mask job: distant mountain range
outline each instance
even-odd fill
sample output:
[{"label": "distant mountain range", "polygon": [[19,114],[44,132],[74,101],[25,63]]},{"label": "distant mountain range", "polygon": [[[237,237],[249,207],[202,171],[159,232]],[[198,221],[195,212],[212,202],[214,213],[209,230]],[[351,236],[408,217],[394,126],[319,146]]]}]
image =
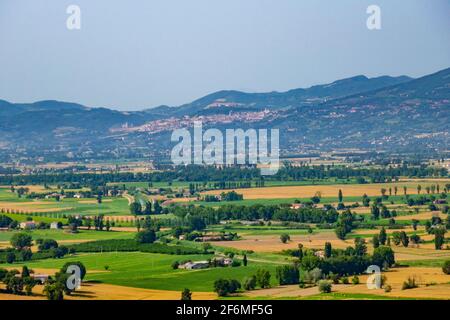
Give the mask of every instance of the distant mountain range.
[{"label": "distant mountain range", "polygon": [[248,93],[237,91],[219,91],[178,107],[162,106],[141,111],[127,112],[116,111],[105,108],[90,108],[74,103],[54,101],[43,101],[27,104],[17,104],[0,100],[0,161],[9,161],[20,158],[25,159],[65,160],[72,159],[150,157],[161,157],[171,148],[170,133],[176,127],[190,126],[191,120],[202,119],[206,127],[211,126],[221,128],[279,128],[283,153],[290,153],[346,149],[412,151],[449,150],[450,96],[450,68],[432,74],[415,80],[406,76],[396,77],[385,76],[374,78],[358,76],[304,89],[294,89],[286,92]]}]

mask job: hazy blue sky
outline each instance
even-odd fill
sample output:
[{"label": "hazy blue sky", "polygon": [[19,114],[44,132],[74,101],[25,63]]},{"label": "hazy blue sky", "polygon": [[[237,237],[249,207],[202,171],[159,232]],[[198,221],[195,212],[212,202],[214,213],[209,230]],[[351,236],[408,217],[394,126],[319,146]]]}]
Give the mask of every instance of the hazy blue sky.
[{"label": "hazy blue sky", "polygon": [[[54,99],[77,102],[90,106],[102,106],[125,110],[135,110],[163,104],[179,105],[220,89],[234,89],[254,92],[275,90],[280,91],[323,83],[358,74],[376,76],[385,74],[419,76],[450,66],[450,0],[327,0],[89,0],[0,0],[0,98],[15,102],[29,102],[46,99]],[[382,10],[382,31],[369,31],[366,27],[366,7],[371,4],[378,4]],[[72,3],[81,7],[82,30],[70,31],[66,28],[66,9]]]}]

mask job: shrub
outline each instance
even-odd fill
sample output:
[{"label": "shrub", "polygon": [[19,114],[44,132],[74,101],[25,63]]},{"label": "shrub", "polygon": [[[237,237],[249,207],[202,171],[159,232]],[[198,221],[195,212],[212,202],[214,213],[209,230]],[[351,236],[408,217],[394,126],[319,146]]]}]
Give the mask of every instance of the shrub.
[{"label": "shrub", "polygon": [[284,243],[288,243],[286,242],[290,241],[290,236],[287,234],[281,234],[280,237],[281,242]]},{"label": "shrub", "polygon": [[349,280],[348,277],[344,277],[341,279],[342,283],[343,284],[349,284]]},{"label": "shrub", "polygon": [[332,285],[330,281],[324,280],[320,280],[318,284],[319,290],[322,293],[330,293],[332,289]]},{"label": "shrub", "polygon": [[408,277],[408,278],[404,283],[403,281],[402,290],[404,290],[411,289],[419,287],[418,286],[416,283],[416,281],[415,277]]},{"label": "shrub", "polygon": [[36,241],[39,245],[38,244],[38,249],[39,251],[43,251],[48,250],[54,248],[58,248],[58,242],[52,239],[46,239],[44,240],[40,239],[40,241]]},{"label": "shrub", "polygon": [[156,234],[154,230],[145,230],[137,233],[135,238],[138,243],[145,244],[149,244],[153,243],[156,239]]},{"label": "shrub", "polygon": [[241,288],[241,285],[239,281],[232,279],[233,280],[219,279],[214,282],[214,290],[218,295],[222,297],[230,294],[235,293]]},{"label": "shrub", "polygon": [[450,274],[450,260],[449,260],[445,261],[445,262],[442,268],[443,272],[448,275]]},{"label": "shrub", "polygon": [[178,269],[179,267],[179,262],[178,261],[174,261],[171,265],[172,269]]},{"label": "shrub", "polygon": [[256,277],[254,276],[253,276],[246,278],[244,281],[243,288],[247,291],[254,290],[256,287]]},{"label": "shrub", "polygon": [[192,292],[187,288],[185,288],[181,293],[181,300],[192,300]]},{"label": "shrub", "polygon": [[392,289],[391,285],[385,285],[384,290],[386,293],[393,291],[392,290]]},{"label": "shrub", "polygon": [[321,279],[322,279],[322,270],[318,268],[314,268],[313,270],[309,271],[305,271],[303,274],[303,281],[308,283],[315,284]]},{"label": "shrub", "polygon": [[6,262],[10,264],[14,263],[14,262],[16,259],[16,254],[15,256],[14,252],[8,252],[6,255]]},{"label": "shrub", "polygon": [[241,266],[241,262],[237,260],[233,260],[231,264],[231,267],[237,267]]},{"label": "shrub", "polygon": [[298,284],[299,282],[299,271],[296,265],[284,265],[284,266],[280,266],[276,268],[276,277],[278,280],[280,285],[293,284]]},{"label": "shrub", "polygon": [[262,288],[268,288],[270,285],[270,280],[271,276],[270,272],[264,269],[258,269],[256,273],[256,281],[258,285]]}]

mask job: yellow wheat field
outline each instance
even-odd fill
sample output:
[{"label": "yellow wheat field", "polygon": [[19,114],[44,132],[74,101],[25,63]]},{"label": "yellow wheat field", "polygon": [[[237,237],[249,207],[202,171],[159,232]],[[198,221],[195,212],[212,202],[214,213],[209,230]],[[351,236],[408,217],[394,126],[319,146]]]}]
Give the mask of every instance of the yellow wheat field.
[{"label": "yellow wheat field", "polygon": [[[366,194],[369,196],[380,196],[382,187],[387,190],[386,194],[389,195],[389,188],[392,188],[392,194],[394,194],[394,187],[397,186],[398,191],[398,195],[404,194],[403,186],[407,186],[407,194],[417,194],[417,186],[419,183],[422,187],[422,194],[426,192],[424,187],[431,185],[439,184],[442,192],[445,182],[449,183],[450,179],[443,181],[436,181],[430,180],[417,182],[404,182],[380,184],[363,184],[320,185],[298,186],[287,186],[273,187],[255,188],[237,189],[236,192],[243,195],[245,199],[261,199],[306,198],[312,197],[318,193],[323,197],[337,197],[339,190],[342,190],[345,202],[345,196],[362,196]],[[211,194],[218,195],[227,190],[215,190],[206,192],[203,194]]]},{"label": "yellow wheat field", "polygon": [[[113,285],[96,283],[83,283],[81,289],[70,295],[71,296],[66,295],[63,299],[70,300],[180,300],[182,294],[178,291],[156,290],[148,289],[144,289]],[[43,295],[43,285],[38,285],[33,290],[34,295],[30,297],[7,294],[0,294],[0,300],[43,300],[47,298]],[[197,300],[209,300],[216,299],[217,295],[212,292],[193,292],[192,299]],[[0,288],[4,289],[4,285],[0,285]]]}]

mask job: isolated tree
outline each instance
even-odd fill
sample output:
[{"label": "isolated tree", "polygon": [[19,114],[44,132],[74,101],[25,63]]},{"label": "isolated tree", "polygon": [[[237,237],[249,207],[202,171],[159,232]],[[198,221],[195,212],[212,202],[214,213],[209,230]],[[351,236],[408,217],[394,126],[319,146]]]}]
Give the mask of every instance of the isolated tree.
[{"label": "isolated tree", "polygon": [[330,258],[332,254],[332,246],[330,242],[326,242],[325,244],[324,253],[325,258]]},{"label": "isolated tree", "polygon": [[435,248],[437,250],[441,250],[443,245],[445,241],[445,232],[446,232],[445,228],[439,227],[434,229],[435,240],[434,238]]},{"label": "isolated tree", "polygon": [[338,196],[339,203],[342,203],[343,199],[343,194],[341,189],[339,189]]},{"label": "isolated tree", "polygon": [[247,266],[248,263],[247,256],[245,253],[243,256],[243,261],[242,261],[244,266]]},{"label": "isolated tree", "polygon": [[358,237],[354,239],[355,247],[355,254],[358,256],[364,256],[367,252],[367,246],[364,238],[360,238]]},{"label": "isolated tree", "polygon": [[422,187],[423,186],[419,185],[417,187],[417,193],[420,194],[422,189]]},{"label": "isolated tree", "polygon": [[145,215],[151,215],[152,211],[152,203],[149,201],[147,201],[145,205],[145,207],[143,213]]},{"label": "isolated tree", "polygon": [[13,235],[10,241],[11,245],[16,248],[16,249],[21,250],[27,247],[31,247],[32,245],[32,237],[26,233],[17,233]]},{"label": "isolated tree", "polygon": [[398,187],[396,186],[394,186],[394,195],[397,196],[398,191]]},{"label": "isolated tree", "polygon": [[404,247],[408,247],[409,242],[409,238],[406,233],[407,232],[402,231],[400,234],[400,238],[401,242]]},{"label": "isolated tree", "polygon": [[369,197],[365,194],[364,193],[362,201],[363,205],[363,206],[368,207],[370,206],[370,201],[371,201]]},{"label": "isolated tree", "polygon": [[417,230],[417,227],[419,223],[419,220],[415,219],[412,219],[412,226],[415,231]]},{"label": "isolated tree", "polygon": [[387,236],[386,231],[384,227],[382,227],[380,231],[379,237],[379,241],[381,245],[385,245],[387,240]]},{"label": "isolated tree", "polygon": [[407,187],[405,186],[403,186],[404,194],[406,197],[407,193]]},{"label": "isolated tree", "polygon": [[380,245],[379,236],[377,235],[373,235],[373,236],[372,240],[374,249],[378,248]]},{"label": "isolated tree", "polygon": [[373,205],[371,209],[371,216],[373,220],[378,220],[380,215],[380,211],[378,206],[377,205]]},{"label": "isolated tree", "polygon": [[162,208],[159,202],[157,201],[155,201],[154,206],[154,214],[158,215],[162,213]]},{"label": "isolated tree", "polygon": [[281,234],[280,237],[281,242],[285,244],[286,243],[289,241],[290,241],[290,236],[287,234]]},{"label": "isolated tree", "polygon": [[192,300],[192,292],[187,288],[185,288],[181,293],[181,300]]}]

